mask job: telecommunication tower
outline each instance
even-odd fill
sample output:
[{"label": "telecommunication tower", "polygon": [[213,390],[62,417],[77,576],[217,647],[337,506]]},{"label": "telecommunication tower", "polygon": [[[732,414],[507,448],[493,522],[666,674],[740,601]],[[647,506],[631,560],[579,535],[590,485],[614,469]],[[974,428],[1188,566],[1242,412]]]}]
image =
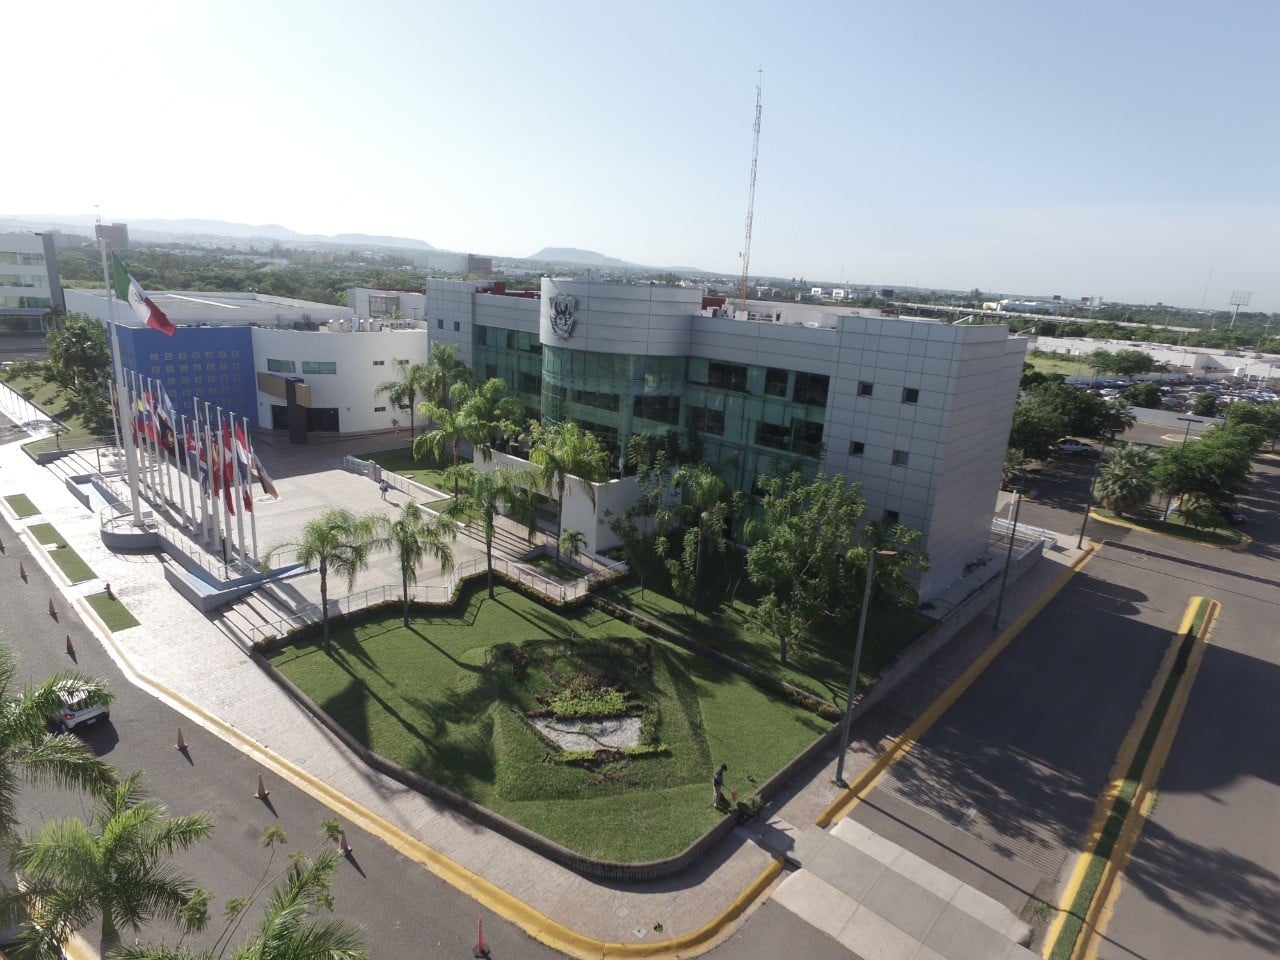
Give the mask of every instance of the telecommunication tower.
[{"label": "telecommunication tower", "polygon": [[1233,308],[1232,317],[1229,329],[1234,329],[1237,315],[1241,306],[1248,306],[1251,300],[1252,292],[1238,290],[1232,292],[1229,302]]},{"label": "telecommunication tower", "polygon": [[754,134],[745,225],[745,235],[742,253],[742,275],[740,288],[739,309],[745,311],[748,291],[748,281],[754,207],[761,122],[761,97],[762,69],[758,69],[758,75],[754,121]]}]

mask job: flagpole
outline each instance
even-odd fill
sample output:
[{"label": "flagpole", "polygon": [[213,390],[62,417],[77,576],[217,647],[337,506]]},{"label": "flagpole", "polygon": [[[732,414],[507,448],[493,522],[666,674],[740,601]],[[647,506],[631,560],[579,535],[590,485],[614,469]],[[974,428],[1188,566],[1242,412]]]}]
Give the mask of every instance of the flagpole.
[{"label": "flagpole", "polygon": [[163,441],[162,425],[168,421],[167,413],[162,420],[161,415],[160,390],[164,388],[158,378],[152,378],[153,389],[152,398],[152,414],[155,426],[155,435],[158,454],[161,459],[166,491],[170,502],[174,507],[178,507],[178,502],[174,495],[173,479],[169,459],[169,452]]},{"label": "flagpole", "polygon": [[[196,500],[191,486],[190,461],[188,453],[187,442],[188,433],[185,415],[178,415],[174,424],[175,434],[175,448],[178,448],[178,431],[180,427],[182,440],[179,452],[179,460],[181,467],[181,471],[179,483],[181,490],[185,485],[184,513],[187,528],[194,534],[196,523]],[[190,502],[190,511],[187,512],[185,504]]]},{"label": "flagpole", "polygon": [[175,466],[178,471],[177,485],[180,516],[184,522],[182,526],[186,527],[188,518],[186,506],[186,499],[183,487],[183,466],[185,462],[185,449],[178,448],[178,426],[171,403],[165,388],[165,418],[173,437],[173,451],[175,458]]},{"label": "flagpole", "polygon": [[209,516],[206,484],[201,481],[200,466],[203,447],[203,435],[201,431],[199,415],[199,402],[193,397],[192,433],[196,457],[194,481],[200,496],[200,516],[199,521],[201,542],[207,545],[209,536]]},{"label": "flagpole", "polygon": [[219,432],[226,448],[224,453],[231,468],[231,500],[236,506],[235,512],[237,533],[238,551],[242,560],[246,559],[244,544],[244,524],[243,519],[244,509],[240,486],[240,478],[238,458],[234,449],[234,424],[228,412],[228,427],[223,427],[223,411],[219,406]]},{"label": "flagpole", "polygon": [[209,402],[205,400],[205,431],[209,462],[209,471],[210,487],[214,524],[213,549],[221,554],[225,566],[227,560],[225,543],[228,526],[225,515],[225,506],[221,501],[221,462],[214,464],[215,450],[212,432],[212,421]]},{"label": "flagpole", "polygon": [[148,495],[148,489],[150,485],[149,466],[147,462],[146,451],[138,416],[137,379],[136,371],[131,369],[126,372],[129,400],[131,436],[132,445],[138,458],[139,472],[139,487],[140,495]]},{"label": "flagpole", "polygon": [[[139,432],[139,443],[145,461],[147,465],[146,472],[150,490],[150,500],[155,507],[163,504],[163,498],[158,485],[158,477],[155,460],[146,430],[142,428]],[[135,403],[135,416],[146,411],[145,386],[145,378],[135,369],[134,376],[136,390]],[[141,423],[146,427],[147,421],[144,416]]]},{"label": "flagpole", "polygon": [[[252,488],[254,457],[247,416],[242,418],[245,441],[245,452],[248,459],[248,475],[247,479],[250,489]],[[258,559],[258,542],[256,528],[256,509],[250,515],[251,538],[253,553],[253,559],[256,565]]]},{"label": "flagpole", "polygon": [[[122,393],[120,386],[123,379],[123,369],[116,315],[114,291],[107,259],[107,243],[104,237],[98,240],[108,303],[108,320],[111,331],[113,362],[113,375],[116,386],[117,411],[122,429],[125,422],[123,408],[118,406]],[[129,484],[131,509],[133,516],[133,526],[143,527],[140,506],[138,466],[135,451],[131,450],[127,444],[121,444],[125,454],[127,475]]]},{"label": "flagpole", "polygon": [[118,408],[118,402],[117,393],[114,380],[108,380],[108,387],[113,419],[113,427],[117,449],[123,449],[121,443],[121,437]]}]

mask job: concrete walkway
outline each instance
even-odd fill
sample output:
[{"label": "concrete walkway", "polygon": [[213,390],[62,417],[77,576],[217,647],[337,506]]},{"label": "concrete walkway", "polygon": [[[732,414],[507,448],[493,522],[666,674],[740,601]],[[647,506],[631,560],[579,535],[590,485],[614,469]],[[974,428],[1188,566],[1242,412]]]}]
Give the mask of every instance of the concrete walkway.
[{"label": "concrete walkway", "polygon": [[[125,674],[212,733],[259,758],[267,770],[296,784],[345,817],[380,836],[432,871],[550,945],[575,956],[610,955],[607,944],[646,946],[652,956],[699,953],[728,936],[753,902],[758,901],[782,873],[777,837],[793,837],[844,794],[833,784],[834,756],[812,765],[751,829],[741,829],[686,875],[660,882],[627,886],[592,882],[541,858],[510,840],[481,829],[444,807],[368,769],[253,666],[241,645],[197,612],[165,583],[156,554],[112,554],[101,542],[97,517],[84,508],[50,469],[36,466],[14,441],[0,446],[0,496],[27,493],[41,515],[18,522],[7,504],[0,507],[16,524],[50,521],[98,575],[99,581],[61,588],[69,601],[100,589],[107,580],[142,626],[110,635],[81,602],[79,606]],[[289,451],[291,468],[279,476],[281,510],[309,512],[329,503],[379,502],[376,484],[340,470],[343,454],[387,447],[386,436]],[[902,710],[914,706],[991,641],[990,619],[979,618],[923,670],[923,682],[885,711],[874,713],[854,731],[848,766],[854,772],[873,761],[883,743],[902,727]],[[1009,591],[1003,621],[1013,622],[1079,554],[1063,545]],[[45,555],[44,562],[56,582],[67,582]],[[316,470],[308,473],[302,460],[312,458]],[[13,410],[29,422],[30,410]],[[380,571],[370,579],[392,580]]]}]

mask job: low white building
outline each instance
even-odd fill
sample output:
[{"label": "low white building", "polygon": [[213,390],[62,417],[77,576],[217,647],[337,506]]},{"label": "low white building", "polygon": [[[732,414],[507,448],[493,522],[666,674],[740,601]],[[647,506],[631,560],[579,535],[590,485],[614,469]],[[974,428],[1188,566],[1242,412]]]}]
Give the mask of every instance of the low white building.
[{"label": "low white building", "polygon": [[63,306],[63,293],[60,282],[53,234],[23,233],[0,233],[0,331],[12,333],[41,332],[45,329],[46,320],[52,310]]}]

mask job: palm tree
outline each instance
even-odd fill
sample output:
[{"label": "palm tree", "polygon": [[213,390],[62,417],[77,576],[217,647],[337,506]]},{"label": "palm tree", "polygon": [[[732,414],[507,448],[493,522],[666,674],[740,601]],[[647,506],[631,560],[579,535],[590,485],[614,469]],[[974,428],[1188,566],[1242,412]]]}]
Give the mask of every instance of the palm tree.
[{"label": "palm tree", "polygon": [[457,529],[454,523],[439,514],[426,519],[418,504],[411,500],[405,504],[398,519],[393,520],[383,517],[379,525],[376,545],[396,552],[402,580],[403,625],[407,627],[409,620],[409,587],[417,583],[417,569],[426,558],[430,557],[439,561],[441,573],[453,569],[454,559],[453,552],[447,541],[456,538]]},{"label": "palm tree", "polygon": [[431,347],[421,387],[424,404],[451,410],[455,408],[454,387],[460,383],[472,388],[477,380],[475,371],[459,358],[460,344],[436,343]]},{"label": "palm tree", "polygon": [[75,818],[46,821],[31,837],[16,842],[11,862],[24,878],[24,888],[3,897],[5,911],[24,910],[33,920],[29,937],[35,947],[62,941],[100,915],[102,954],[118,944],[121,929],[139,932],[143,924],[155,919],[176,923],[188,930],[201,930],[207,921],[208,896],[172,865],[173,853],[184,850],[210,835],[214,822],[205,812],[170,818],[163,802],[144,795],[140,785],[141,774],[136,772],[99,796],[87,824]]},{"label": "palm tree", "polygon": [[[313,917],[319,908],[328,905],[333,871],[338,861],[338,853],[329,850],[313,858],[300,858],[292,862],[283,879],[274,889],[255,933],[232,953],[232,960],[369,960],[361,945],[362,929],[344,921],[333,919],[321,922]],[[112,954],[113,960],[213,960],[217,954],[210,950],[196,954],[185,948],[152,947],[143,946],[121,949]]]},{"label": "palm tree", "polygon": [[410,438],[411,444],[416,434],[414,417],[419,394],[423,392],[427,380],[428,370],[427,364],[412,364],[406,359],[393,359],[398,375],[397,379],[387,380],[377,385],[374,390],[375,396],[386,394],[388,401],[399,408],[407,407],[410,415]]},{"label": "palm tree", "polygon": [[563,504],[566,479],[571,476],[581,478],[586,493],[593,506],[596,502],[595,491],[591,484],[606,479],[608,468],[608,454],[595,436],[574,423],[570,422],[547,427],[538,423],[534,428],[530,460],[538,470],[539,485],[549,493],[553,491],[557,504],[556,533],[556,558],[560,558],[560,541],[563,519]]},{"label": "palm tree", "polygon": [[[704,571],[703,557],[711,551],[723,552],[726,543],[725,526],[731,517],[741,512],[744,497],[739,493],[732,493],[723,479],[709,463],[704,461],[694,464],[686,464],[676,470],[672,478],[672,485],[683,492],[680,503],[660,511],[658,523],[660,529],[670,528],[674,520],[686,529],[680,555],[667,560],[667,566],[676,587],[690,598],[695,615]],[[659,540],[659,550],[669,552],[673,549],[665,538]]]},{"label": "palm tree", "polygon": [[298,541],[277,544],[268,551],[263,561],[264,569],[268,568],[273,557],[283,550],[290,549],[296,551],[297,562],[308,567],[317,564],[320,578],[324,649],[329,650],[328,576],[330,572],[346,577],[348,591],[353,586],[356,576],[368,566],[369,557],[379,517],[375,514],[358,517],[346,508],[331,507],[305,525]]},{"label": "palm tree", "polygon": [[1149,501],[1157,488],[1153,475],[1157,459],[1148,448],[1132,444],[1126,444],[1115,448],[1108,453],[1100,466],[1097,482],[1098,496],[1103,505],[1117,514],[1123,514]]},{"label": "palm tree", "polygon": [[37,684],[28,684],[20,690],[16,689],[17,658],[10,648],[0,644],[0,837],[10,835],[17,825],[16,798],[21,783],[73,787],[96,793],[113,785],[116,780],[112,768],[94,755],[79,738],[66,734],[51,735],[47,728],[47,718],[55,715],[65,706],[59,692],[73,689],[92,703],[109,705],[110,695],[101,681],[70,673],[59,673]]},{"label": "palm tree", "polygon": [[[465,414],[466,405],[471,396],[472,390],[467,384],[459,383],[453,386],[451,404],[446,406],[427,401],[422,404],[421,410],[428,418],[433,427],[415,439],[411,450],[415,459],[421,458],[425,451],[438,463],[442,460],[446,449],[451,453],[451,465],[459,465],[461,458],[461,443],[472,435],[474,428],[472,423]],[[453,495],[457,495],[456,484]]]},{"label": "palm tree", "polygon": [[500,512],[526,525],[530,542],[536,527],[536,519],[531,500],[531,491],[538,481],[534,472],[499,468],[493,471],[470,470],[455,466],[448,471],[458,493],[445,509],[445,515],[451,519],[462,518],[470,514],[480,514],[486,554],[488,594],[491,599],[494,595],[492,548],[495,531],[495,516]]},{"label": "palm tree", "polygon": [[477,388],[467,400],[461,411],[461,418],[468,440],[486,463],[491,462],[492,444],[496,435],[501,439],[517,432],[524,418],[524,408],[520,400],[508,392],[507,384],[499,378],[491,378]]},{"label": "palm tree", "polygon": [[560,550],[570,558],[574,557],[585,547],[586,537],[582,532],[574,529],[564,529],[558,541]]}]

